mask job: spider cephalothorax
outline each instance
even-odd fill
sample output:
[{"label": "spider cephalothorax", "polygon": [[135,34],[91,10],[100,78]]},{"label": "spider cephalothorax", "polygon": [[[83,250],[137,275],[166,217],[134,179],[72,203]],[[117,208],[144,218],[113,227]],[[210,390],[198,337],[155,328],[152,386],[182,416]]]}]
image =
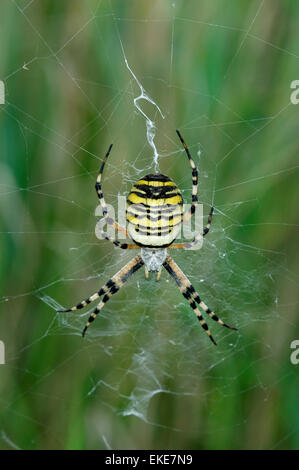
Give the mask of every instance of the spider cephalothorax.
[{"label": "spider cephalothorax", "polygon": [[112,295],[118,291],[132,274],[136,272],[140,267],[144,266],[146,277],[152,272],[157,272],[157,281],[160,277],[163,266],[177,284],[179,289],[190,305],[202,326],[214,344],[216,344],[196,304],[215,321],[228,328],[235,329],[226,324],[212,312],[200,298],[195,289],[179,267],[167,253],[167,249],[182,249],[192,247],[209,232],[214,208],[211,208],[207,224],[203,231],[194,237],[191,242],[173,244],[179,233],[181,226],[191,218],[198,203],[197,194],[198,172],[186,145],[178,130],[177,133],[188,157],[192,170],[192,203],[189,211],[183,216],[183,199],[180,191],[173,181],[167,176],[160,174],[149,174],[138,180],[132,189],[127,199],[127,205],[126,216],[128,224],[128,230],[109,217],[101,186],[101,179],[104,168],[112,147],[110,146],[100,169],[96,184],[96,189],[107,224],[112,225],[115,229],[133,240],[134,244],[122,243],[109,237],[107,233],[103,232],[104,237],[118,247],[124,249],[141,249],[141,253],[136,256],[117,273],[96,293],[72,308],[60,311],[66,312],[78,310],[99,298],[103,296],[101,301],[90,316],[82,334],[84,336],[87,329]]}]

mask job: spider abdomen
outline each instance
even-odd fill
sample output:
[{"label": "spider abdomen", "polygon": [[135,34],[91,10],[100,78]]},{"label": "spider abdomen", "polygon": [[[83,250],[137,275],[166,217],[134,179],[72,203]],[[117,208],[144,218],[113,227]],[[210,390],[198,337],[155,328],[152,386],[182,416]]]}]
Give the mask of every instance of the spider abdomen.
[{"label": "spider abdomen", "polygon": [[127,207],[126,216],[128,224],[128,231],[131,237],[138,245],[148,247],[166,247],[170,245],[178,235],[182,221],[183,215],[183,199],[181,193],[173,181],[167,176],[160,174],[152,174],[142,177],[133,187],[127,199]]}]

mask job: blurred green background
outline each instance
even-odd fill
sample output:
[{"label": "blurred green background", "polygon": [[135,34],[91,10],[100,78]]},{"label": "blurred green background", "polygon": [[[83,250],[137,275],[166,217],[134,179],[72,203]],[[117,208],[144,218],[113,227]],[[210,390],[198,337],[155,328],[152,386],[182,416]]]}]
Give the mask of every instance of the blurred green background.
[{"label": "blurred green background", "polygon": [[[299,449],[298,365],[290,364],[291,342],[299,337],[297,317],[298,265],[298,105],[290,104],[291,82],[299,78],[299,4],[294,0],[239,1],[211,0],[102,1],[94,0],[0,0],[0,78],[6,86],[6,104],[0,106],[0,140],[1,294],[0,339],[5,343],[6,365],[0,365],[0,448],[43,449],[253,449]],[[209,306],[239,332],[229,332],[210,320],[209,325],[218,345],[215,349],[201,329],[186,301],[164,271],[160,283],[145,280],[141,269],[107,305],[83,341],[80,334],[87,318],[80,313],[59,315],[55,308],[71,306],[98,290],[132,255],[95,236],[97,198],[93,187],[101,161],[110,143],[115,144],[104,174],[103,190],[107,201],[117,209],[117,195],[126,195],[138,177],[154,171],[153,151],[147,140],[145,119],[133,104],[141,91],[124,58],[146,92],[161,109],[164,119],[153,104],[141,99],[138,106],[155,122],[160,171],[174,178],[189,203],[191,195],[191,172],[174,130],[179,127],[190,148],[200,172],[199,198],[207,215],[212,202],[216,206],[213,227],[200,251],[171,253]]]}]

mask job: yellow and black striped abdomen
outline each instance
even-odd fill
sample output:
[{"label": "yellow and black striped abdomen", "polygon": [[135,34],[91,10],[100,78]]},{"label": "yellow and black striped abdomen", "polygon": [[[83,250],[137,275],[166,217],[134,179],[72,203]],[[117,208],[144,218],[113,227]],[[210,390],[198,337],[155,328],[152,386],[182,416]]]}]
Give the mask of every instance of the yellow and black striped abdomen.
[{"label": "yellow and black striped abdomen", "polygon": [[152,174],[142,177],[133,187],[127,199],[127,207],[126,216],[128,224],[128,230],[131,237],[135,242],[141,246],[152,247],[165,247],[170,245],[178,235],[183,216],[183,199],[179,190],[173,181],[168,177],[161,174]]}]

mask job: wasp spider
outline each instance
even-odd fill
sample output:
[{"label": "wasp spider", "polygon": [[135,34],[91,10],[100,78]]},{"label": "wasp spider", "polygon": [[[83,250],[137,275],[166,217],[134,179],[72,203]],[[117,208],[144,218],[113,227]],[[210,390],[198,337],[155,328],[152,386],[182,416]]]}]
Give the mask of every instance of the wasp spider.
[{"label": "wasp spider", "polygon": [[87,329],[107,302],[125,283],[138,269],[145,265],[145,276],[149,277],[149,272],[156,272],[158,281],[163,267],[166,269],[193,310],[201,325],[213,343],[216,344],[197,305],[216,322],[225,327],[236,330],[223,322],[218,316],[207,307],[191,283],[167,252],[167,248],[172,249],[182,249],[192,247],[209,232],[214,208],[211,208],[207,224],[202,233],[195,236],[193,240],[189,242],[173,244],[182,225],[192,217],[198,202],[197,196],[198,176],[198,171],[187,147],[179,131],[176,131],[188,157],[192,170],[192,203],[190,209],[183,216],[183,199],[180,191],[173,181],[167,176],[160,174],[149,174],[139,180],[132,189],[127,199],[126,217],[128,224],[128,230],[121,226],[113,219],[109,217],[101,186],[101,180],[104,168],[112,147],[110,145],[99,172],[95,187],[100,201],[104,218],[108,225],[112,226],[118,231],[132,239],[135,243],[122,243],[110,237],[102,230],[103,237],[122,249],[137,249],[141,248],[141,252],[130,261],[119,271],[96,293],[72,308],[59,311],[64,312],[75,311],[84,307],[97,299],[102,298],[88,320],[82,333],[84,337]]}]

